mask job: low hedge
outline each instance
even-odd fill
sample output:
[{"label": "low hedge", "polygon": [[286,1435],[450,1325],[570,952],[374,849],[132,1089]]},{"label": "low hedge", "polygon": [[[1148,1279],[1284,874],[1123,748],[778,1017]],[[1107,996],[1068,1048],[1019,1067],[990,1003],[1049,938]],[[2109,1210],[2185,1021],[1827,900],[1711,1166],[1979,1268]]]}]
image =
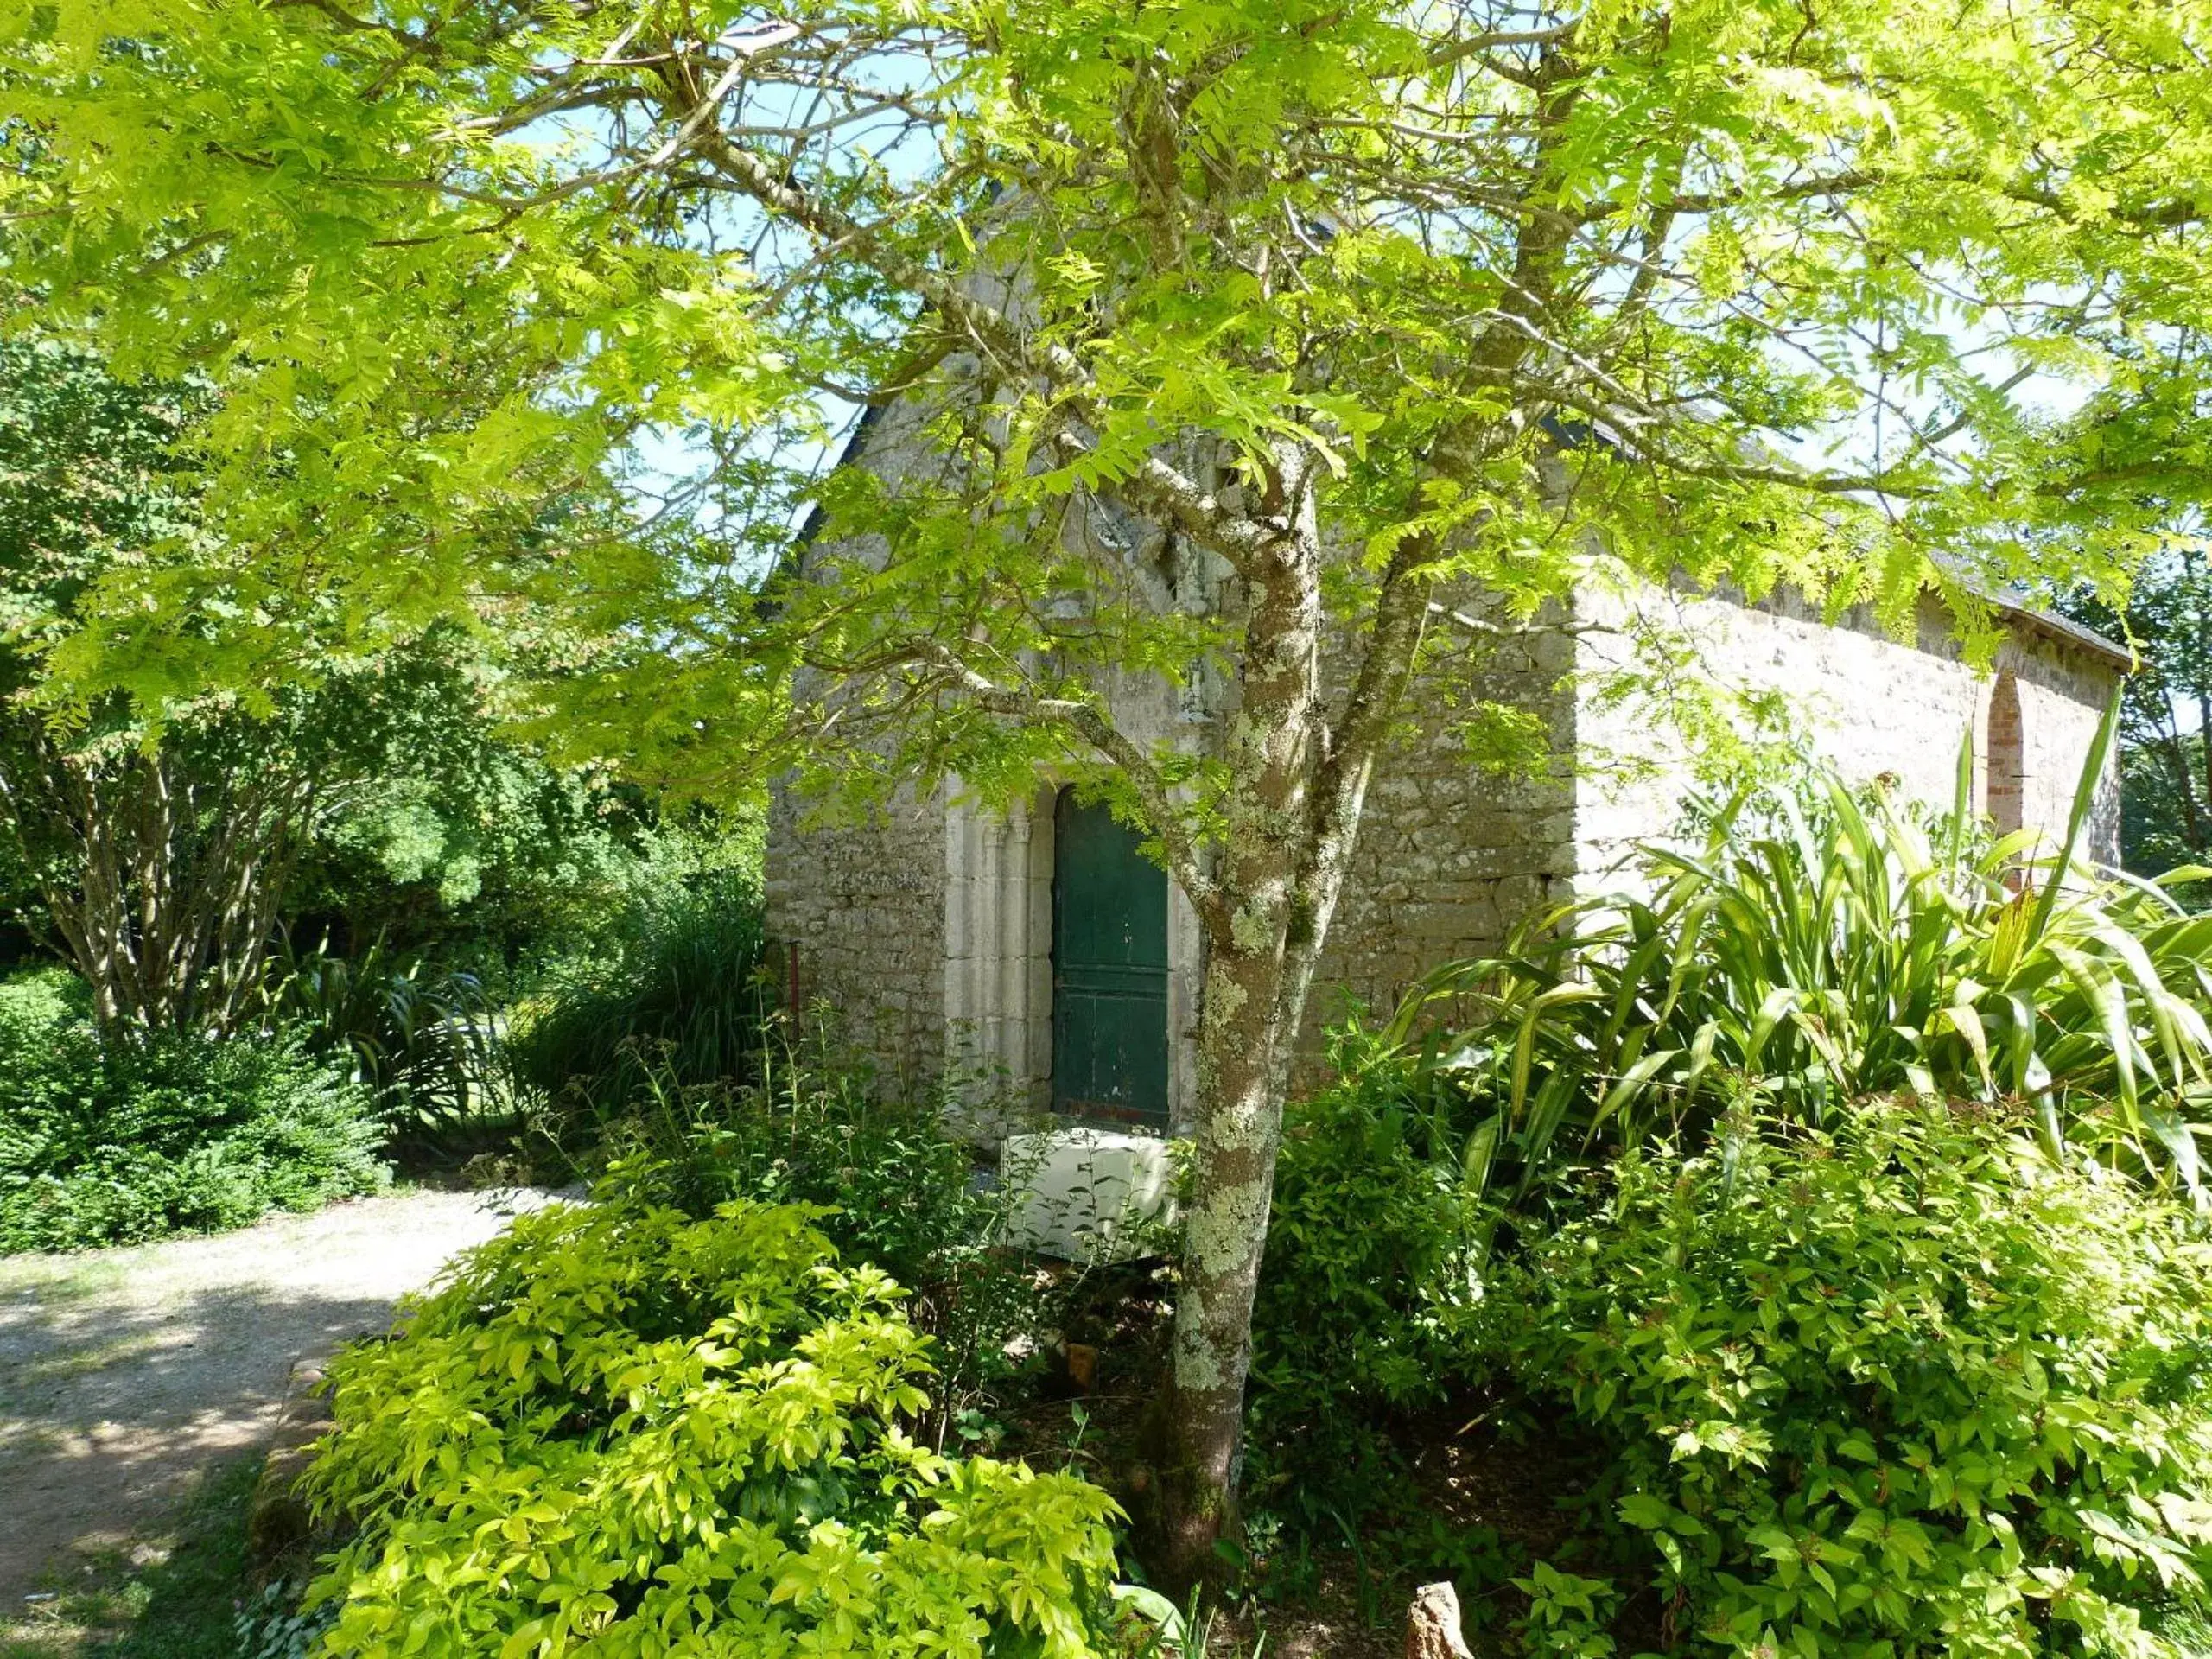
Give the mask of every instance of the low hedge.
[{"label": "low hedge", "polygon": [[81,1249],[245,1225],[272,1209],[302,1210],[385,1186],[390,1175],[377,1154],[383,1135],[368,1094],[339,1069],[310,1057],[290,1033],[254,1033],[223,1039],[178,1033],[104,1043],[85,1009],[80,984],[62,974],[43,973],[0,985],[0,1253]]},{"label": "low hedge", "polygon": [[1037,1474],[1019,1464],[941,1456],[914,1442],[907,1427],[925,1404],[931,1344],[906,1319],[899,1288],[877,1268],[841,1266],[810,1206],[731,1202],[704,1220],[610,1190],[599,1203],[531,1213],[466,1258],[445,1288],[410,1309],[398,1338],[345,1353],[332,1368],[336,1424],[308,1479],[317,1504],[361,1528],[310,1589],[307,1607],[337,1610],[321,1652],[332,1656],[590,1654],[1033,1656],[1037,1659],[1086,1659],[1112,1642],[1113,1500],[1073,1474]]}]

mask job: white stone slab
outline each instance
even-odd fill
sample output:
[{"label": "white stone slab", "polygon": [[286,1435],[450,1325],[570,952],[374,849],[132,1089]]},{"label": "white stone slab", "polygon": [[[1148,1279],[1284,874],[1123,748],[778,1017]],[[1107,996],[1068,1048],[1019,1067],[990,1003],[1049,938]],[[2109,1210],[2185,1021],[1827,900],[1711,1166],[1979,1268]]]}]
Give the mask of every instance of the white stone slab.
[{"label": "white stone slab", "polygon": [[1010,1242],[1041,1255],[1084,1262],[1123,1262],[1157,1247],[1158,1226],[1173,1219],[1173,1165],[1169,1144],[1159,1138],[1071,1126],[1006,1137],[1001,1147],[1001,1178],[1018,1190]]}]

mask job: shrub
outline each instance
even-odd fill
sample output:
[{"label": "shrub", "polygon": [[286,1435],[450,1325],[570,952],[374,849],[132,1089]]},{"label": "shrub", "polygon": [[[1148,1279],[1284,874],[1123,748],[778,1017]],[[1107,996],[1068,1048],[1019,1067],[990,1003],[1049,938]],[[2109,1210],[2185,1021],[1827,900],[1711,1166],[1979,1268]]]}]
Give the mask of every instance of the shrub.
[{"label": "shrub", "polygon": [[1475,1013],[1472,1028],[1433,1045],[1433,1063],[1468,1098],[1469,1164],[1486,1171],[1495,1155],[1526,1192],[1556,1153],[1705,1125],[1739,1101],[1819,1124],[1867,1095],[1910,1090],[1924,1096],[2024,1103],[2052,1148],[2082,1118],[2117,1121],[2128,1156],[2146,1169],[2156,1154],[2194,1187],[2198,1163],[2185,1109],[2212,1090],[2212,1039],[2202,1007],[2212,988],[2212,916],[2190,915],[2154,884],[2097,874],[2063,859],[2023,866],[2021,837],[1990,841],[1961,808],[1929,825],[1885,794],[1864,803],[1833,772],[1820,773],[1804,804],[1787,796],[1741,798],[1718,812],[1700,849],[1645,850],[1652,896],[1605,895],[1578,901],[1532,921],[1501,957],[1452,964],[1433,974],[1401,1008],[1389,1034],[1405,1040],[1446,1004]]},{"label": "shrub", "polygon": [[1104,1630],[1113,1562],[1110,1498],[1073,1475],[1036,1475],[1022,1465],[944,1458],[918,1446],[901,1426],[924,1405],[929,1344],[900,1312],[901,1291],[874,1267],[842,1268],[808,1206],[729,1203],[706,1220],[613,1195],[590,1207],[557,1205],[529,1216],[467,1257],[445,1288],[414,1306],[398,1338],[345,1353],[332,1368],[337,1422],[308,1478],[319,1503],[353,1511],[363,1529],[311,1589],[308,1606],[340,1600],[329,1654],[604,1652],[1089,1655]]},{"label": "shrub", "polygon": [[0,982],[0,1052],[9,1058],[11,1071],[16,1060],[32,1057],[54,1030],[69,1025],[88,1033],[91,1003],[89,987],[73,974],[58,966],[21,971]]},{"label": "shrub", "polygon": [[609,1161],[613,1188],[703,1217],[730,1199],[816,1205],[817,1224],[846,1258],[874,1263],[911,1290],[913,1320],[935,1338],[939,1425],[1015,1374],[1025,1362],[1007,1351],[1034,1351],[1061,1298],[1028,1261],[1001,1248],[1011,1221],[1012,1194],[977,1181],[972,1149],[944,1130],[939,1101],[879,1098],[869,1076],[816,1040],[768,1046],[755,1081],[685,1085],[669,1065],[644,1071],[645,1093],[624,1115],[601,1123],[599,1153]]},{"label": "shrub", "polygon": [[1608,1455],[1590,1513],[1625,1577],[1649,1588],[1671,1634],[1699,1650],[1837,1656],[2171,1652],[2141,1631],[2145,1609],[2206,1606],[2202,1571],[2212,1537],[2212,1249],[2194,1217],[2085,1162],[2056,1165],[2006,1117],[1906,1103],[1863,1106],[1826,1132],[1780,1124],[1733,1132],[1698,1156],[1631,1148],[1599,1184],[1593,1209],[1539,1238],[1494,1283],[1489,1360],[1548,1424],[1571,1419]]},{"label": "shrub", "polygon": [[1447,1392],[1465,1325],[1480,1294],[1478,1270],[1490,1215],[1478,1182],[1469,1182],[1460,1158],[1461,1135],[1409,1058],[1351,1026],[1330,1035],[1333,1084],[1291,1109],[1276,1171],[1266,1265],[1255,1306],[1251,1432],[1262,1479],[1304,1523],[1318,1524],[1330,1510],[1358,1509],[1403,1481],[1376,1426],[1392,1413],[1434,1404]]},{"label": "shrub", "polygon": [[343,1054],[356,1077],[372,1090],[387,1117],[429,1124],[450,1123],[478,1114],[500,1094],[494,1015],[480,981],[467,972],[434,968],[422,959],[397,956],[380,936],[355,957],[333,956],[324,944],[310,952],[296,950],[287,937],[269,963],[270,1012],[278,1019],[299,1026],[318,1052]]},{"label": "shrub", "polygon": [[574,969],[518,1021],[505,1047],[516,1079],[539,1092],[560,1116],[579,1117],[587,1128],[648,1092],[650,1071],[661,1067],[688,1085],[745,1076],[760,1044],[764,994],[759,978],[762,938],[759,894],[752,883],[727,875],[704,889],[680,891],[649,912],[613,962]]},{"label": "shrub", "polygon": [[0,988],[0,1253],[85,1248],[246,1224],[273,1208],[309,1210],[334,1198],[380,1189],[389,1174],[375,1155],[382,1137],[367,1093],[336,1070],[306,1055],[296,1036],[247,1034],[223,1039],[181,1033],[104,1045],[85,1011],[80,988],[61,976],[43,975]]}]

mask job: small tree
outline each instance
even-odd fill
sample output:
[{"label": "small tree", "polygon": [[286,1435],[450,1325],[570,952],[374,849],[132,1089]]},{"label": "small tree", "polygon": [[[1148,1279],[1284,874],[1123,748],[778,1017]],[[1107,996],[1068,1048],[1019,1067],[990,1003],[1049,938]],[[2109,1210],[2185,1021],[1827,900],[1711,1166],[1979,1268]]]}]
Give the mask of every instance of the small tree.
[{"label": "small tree", "polygon": [[[38,339],[0,341],[0,833],[56,943],[89,983],[97,1018],[114,1029],[232,1029],[259,1004],[266,957],[296,873],[321,836],[368,824],[398,794],[461,797],[555,778],[534,756],[503,753],[482,682],[489,646],[442,622],[411,641],[385,638],[360,658],[328,664],[316,680],[234,689],[188,682],[99,689],[79,699],[60,696],[41,673],[47,652],[83,644],[85,597],[110,569],[172,576],[213,539],[201,505],[208,478],[191,441],[218,404],[202,381],[125,383],[84,351]],[[168,624],[188,640],[206,632],[188,608]]]},{"label": "small tree", "polygon": [[[2156,505],[2136,492],[2198,414],[2212,147],[2202,0],[1863,0],[1406,5],[1377,0],[960,0],[926,6],[416,0],[390,7],[226,0],[21,0],[0,105],[20,118],[10,257],[121,351],[161,361],[180,339],[257,388],[214,441],[299,454],[296,474],[237,484],[283,571],[353,606],[414,577],[431,601],[525,580],[631,632],[567,717],[651,777],[704,786],[797,761],[812,784],[866,793],[908,777],[1007,797],[1046,762],[1084,775],[1144,825],[1205,930],[1195,1184],[1179,1268],[1166,1571],[1194,1574],[1231,1518],[1249,1326],[1292,1051],[1376,772],[1467,646],[1451,595],[1476,588],[1521,619],[1592,580],[1788,584],[1905,622],[1929,586],[1973,618],[1972,584],[2020,573],[2024,531],[2064,523],[2068,561],[2107,575],[2149,518],[2201,486],[2178,474]],[[545,481],[659,423],[690,429],[724,562],[577,543],[535,573],[479,558],[483,527]],[[79,685],[145,671],[152,624],[186,600],[122,572],[92,595],[98,645],[54,659]],[[2031,393],[2036,372],[2125,384],[2162,413],[2087,458],[2053,442]],[[1114,689],[1135,675],[1183,683],[1212,715],[1196,744],[1150,744],[1116,723]],[[898,463],[816,481],[836,398],[887,405]],[[448,406],[440,368],[471,340],[493,342],[489,407],[428,439],[410,405]],[[827,511],[828,537],[760,603],[755,584],[809,498]],[[218,629],[195,658],[218,681],[257,658],[247,629]],[[291,542],[340,503],[375,535]]]},{"label": "small tree", "polygon": [[12,711],[0,758],[0,791],[13,835],[67,955],[92,988],[93,1014],[106,1028],[231,1030],[258,997],[263,963],[290,862],[308,827],[310,787],[301,776],[262,769],[257,747],[221,729],[148,747],[126,729],[90,741],[57,739],[37,715]]},{"label": "small tree", "polygon": [[104,1024],[151,1028],[234,1023],[255,992],[283,873],[304,828],[312,780],[298,769],[272,765],[250,721],[199,712],[157,741],[133,716],[129,698],[110,691],[71,718],[39,701],[36,653],[70,627],[70,610],[104,560],[130,557],[168,535],[192,533],[194,492],[188,467],[172,446],[208,402],[202,385],[129,386],[104,372],[94,357],[48,339],[0,342],[0,593],[4,593],[4,703],[0,705],[0,804],[19,860],[65,950],[92,988],[94,1011]]},{"label": "small tree", "polygon": [[444,690],[435,641],[426,650],[395,652],[312,690],[287,690],[270,714],[248,714],[229,699],[211,696],[149,722],[121,694],[105,694],[86,715],[57,717],[23,692],[0,709],[0,829],[38,899],[38,912],[92,990],[93,1012],[103,1026],[122,1031],[206,1028],[227,1033],[261,1007],[266,963],[301,864],[320,839],[347,825],[386,783],[434,774],[447,758],[434,747],[447,724],[423,699]]}]

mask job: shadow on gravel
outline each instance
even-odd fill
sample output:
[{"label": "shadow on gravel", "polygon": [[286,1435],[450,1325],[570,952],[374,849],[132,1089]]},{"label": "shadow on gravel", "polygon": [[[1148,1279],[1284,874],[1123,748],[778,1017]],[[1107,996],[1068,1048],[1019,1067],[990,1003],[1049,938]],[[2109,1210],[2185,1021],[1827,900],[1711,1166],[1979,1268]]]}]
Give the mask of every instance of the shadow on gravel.
[{"label": "shadow on gravel", "polygon": [[259,1467],[257,1455],[237,1455],[194,1482],[188,1496],[162,1522],[156,1538],[133,1549],[102,1551],[66,1574],[57,1573],[41,1598],[0,1612],[0,1659],[238,1659],[235,1623],[247,1586],[246,1509]]},{"label": "shadow on gravel", "polygon": [[294,1361],[321,1357],[348,1339],[388,1329],[397,1299],[430,1282],[453,1255],[501,1230],[515,1210],[543,1201],[542,1195],[452,1193],[419,1189],[270,1219],[239,1232],[78,1255],[0,1258],[0,1630],[23,1609],[25,1596],[75,1582],[108,1551],[139,1552],[202,1475],[266,1443]]},{"label": "shadow on gravel", "polygon": [[257,1287],[198,1289],[159,1309],[100,1310],[68,1303],[50,1311],[9,1306],[0,1342],[0,1605],[12,1611],[34,1590],[60,1588],[108,1552],[127,1544],[137,1526],[184,1499],[210,1463],[257,1446],[272,1427],[292,1361],[386,1329],[392,1313],[390,1300]]}]

